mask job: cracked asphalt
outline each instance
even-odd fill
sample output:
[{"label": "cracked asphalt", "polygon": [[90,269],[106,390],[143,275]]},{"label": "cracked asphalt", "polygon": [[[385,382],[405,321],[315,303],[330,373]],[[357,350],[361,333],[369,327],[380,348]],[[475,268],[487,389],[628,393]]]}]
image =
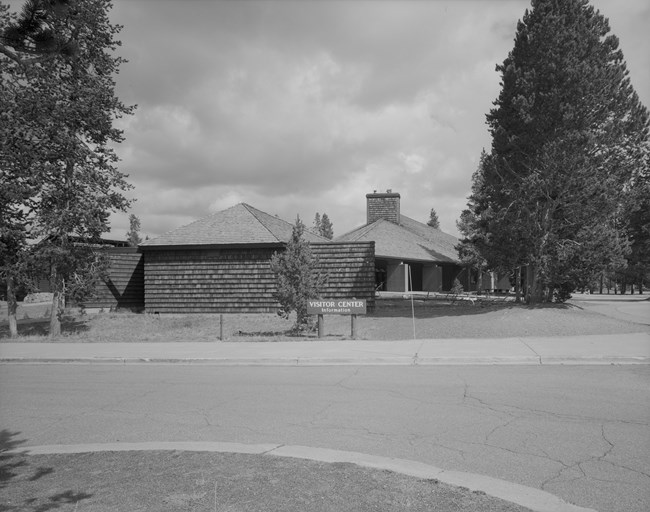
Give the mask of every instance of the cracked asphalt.
[{"label": "cracked asphalt", "polygon": [[153,364],[132,366],[54,365],[3,366],[0,375],[0,426],[13,432],[28,445],[165,441],[217,441],[243,443],[274,443],[336,449],[418,461],[452,470],[481,474],[545,490],[569,502],[603,512],[650,510],[650,366],[446,366],[424,367],[379,366],[367,367],[213,367]]}]

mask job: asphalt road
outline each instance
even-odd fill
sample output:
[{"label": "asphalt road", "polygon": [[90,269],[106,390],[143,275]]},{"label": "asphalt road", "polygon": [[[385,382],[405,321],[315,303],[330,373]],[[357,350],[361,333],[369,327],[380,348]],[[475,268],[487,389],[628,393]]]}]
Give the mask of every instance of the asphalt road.
[{"label": "asphalt road", "polygon": [[420,461],[444,468],[482,474],[545,490],[573,503],[603,512],[650,510],[650,366],[551,366],[323,367],[227,367],[152,364],[144,365],[0,365],[0,426],[28,445],[157,441],[222,441],[246,443],[280,443],[331,448]]}]

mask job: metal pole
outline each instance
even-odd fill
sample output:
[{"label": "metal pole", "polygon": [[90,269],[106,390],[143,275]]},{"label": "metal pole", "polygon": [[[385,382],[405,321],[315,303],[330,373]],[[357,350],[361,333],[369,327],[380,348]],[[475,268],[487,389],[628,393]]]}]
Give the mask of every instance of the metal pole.
[{"label": "metal pole", "polygon": [[412,313],[413,335],[413,339],[415,340],[416,338],[415,321],[414,309],[413,294],[413,287],[412,280],[411,267],[412,266],[408,265],[408,275],[410,284]]},{"label": "metal pole", "polygon": [[357,315],[352,313],[351,318],[351,335],[352,339],[356,339],[357,333],[357,324],[356,326]]},{"label": "metal pole", "polygon": [[322,338],[324,333],[324,318],[323,314],[319,314],[318,317],[318,338]]},{"label": "metal pole", "polygon": [[223,314],[220,314],[220,333],[219,338],[222,342],[223,340],[223,321],[224,319]]}]

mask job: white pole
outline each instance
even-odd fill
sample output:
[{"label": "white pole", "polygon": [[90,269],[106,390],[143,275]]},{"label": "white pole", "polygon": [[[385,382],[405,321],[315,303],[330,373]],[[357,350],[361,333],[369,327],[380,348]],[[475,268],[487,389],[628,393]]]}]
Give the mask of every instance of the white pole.
[{"label": "white pole", "polygon": [[414,311],[413,290],[411,267],[412,266],[408,265],[408,274],[410,286],[410,291],[412,311],[413,336],[414,341],[416,339],[415,322]]}]

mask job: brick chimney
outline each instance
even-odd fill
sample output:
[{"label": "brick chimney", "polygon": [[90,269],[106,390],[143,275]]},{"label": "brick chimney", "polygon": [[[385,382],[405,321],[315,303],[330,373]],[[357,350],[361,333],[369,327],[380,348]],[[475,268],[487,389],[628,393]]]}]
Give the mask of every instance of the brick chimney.
[{"label": "brick chimney", "polygon": [[383,193],[374,192],[366,195],[367,201],[367,224],[370,224],[380,219],[384,219],[396,224],[400,224],[400,193],[393,193],[390,189]]}]

